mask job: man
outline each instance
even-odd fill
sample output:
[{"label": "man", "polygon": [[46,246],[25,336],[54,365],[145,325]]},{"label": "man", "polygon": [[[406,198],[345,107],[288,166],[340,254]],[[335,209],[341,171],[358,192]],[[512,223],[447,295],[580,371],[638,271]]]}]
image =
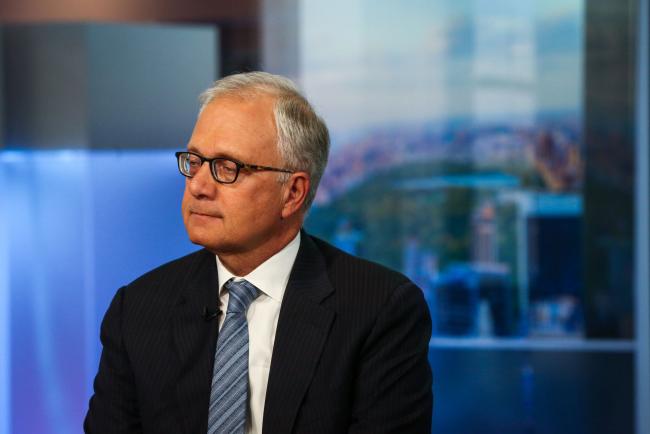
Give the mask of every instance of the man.
[{"label": "man", "polygon": [[431,322],[420,290],[401,274],[351,256],[300,230],[327,161],[329,138],[326,126],[288,79],[258,72],[225,77],[203,94],[200,114],[186,151],[177,153],[179,169],[187,178],[181,213],[191,241],[205,248],[150,272],[117,291],[101,326],[102,355],[84,428],[87,433],[327,433],[430,433],[432,407],[431,374],[427,359]]}]

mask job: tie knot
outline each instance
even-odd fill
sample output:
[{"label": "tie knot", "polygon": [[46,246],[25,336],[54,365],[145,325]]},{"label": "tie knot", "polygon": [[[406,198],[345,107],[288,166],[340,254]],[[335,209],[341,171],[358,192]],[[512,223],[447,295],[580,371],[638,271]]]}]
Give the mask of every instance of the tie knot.
[{"label": "tie knot", "polygon": [[245,312],[254,299],[258,297],[260,292],[257,287],[245,280],[235,281],[234,279],[230,279],[224,286],[229,291],[229,299],[227,312],[231,312],[238,313]]}]

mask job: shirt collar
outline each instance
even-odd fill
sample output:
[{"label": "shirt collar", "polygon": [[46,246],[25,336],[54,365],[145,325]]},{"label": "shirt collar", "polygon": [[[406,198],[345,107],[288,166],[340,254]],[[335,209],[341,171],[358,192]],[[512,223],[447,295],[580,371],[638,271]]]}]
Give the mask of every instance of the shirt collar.
[{"label": "shirt collar", "polygon": [[223,285],[232,278],[236,280],[245,279],[257,287],[260,291],[276,301],[281,302],[288,282],[291,270],[296,259],[300,244],[300,232],[281,250],[261,264],[246,276],[236,276],[229,271],[221,262],[218,256],[216,256],[220,294],[221,295],[223,291]]}]

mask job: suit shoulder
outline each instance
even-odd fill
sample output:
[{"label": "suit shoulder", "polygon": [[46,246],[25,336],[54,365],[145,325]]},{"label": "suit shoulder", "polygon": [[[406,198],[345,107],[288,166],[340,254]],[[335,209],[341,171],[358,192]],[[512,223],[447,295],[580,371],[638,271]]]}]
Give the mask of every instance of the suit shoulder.
[{"label": "suit shoulder", "polygon": [[140,276],[127,285],[126,288],[131,291],[141,288],[148,288],[161,286],[163,284],[172,284],[184,279],[190,274],[192,270],[197,268],[200,264],[209,259],[210,255],[213,259],[215,257],[204,248],[179,258],[172,260],[149,271]]},{"label": "suit shoulder", "polygon": [[119,291],[122,309],[124,317],[140,323],[143,318],[151,318],[161,312],[166,312],[175,304],[189,280],[212,260],[216,271],[216,263],[212,254],[203,249],[164,264],[138,277]]},{"label": "suit shoulder", "polygon": [[322,240],[312,237],[311,239],[322,256],[328,277],[333,289],[332,296],[325,301],[325,305],[338,313],[340,320],[356,324],[362,329],[368,331],[382,312],[387,309],[391,310],[395,304],[415,306],[419,312],[423,312],[427,309],[422,290],[403,274],[377,263],[350,255]]},{"label": "suit shoulder", "polygon": [[399,272],[382,265],[347,253],[321,239],[311,236],[311,238],[319,249],[325,260],[331,278],[336,280],[343,279],[358,287],[360,285],[371,285],[377,287],[393,288],[411,282],[406,276]]}]

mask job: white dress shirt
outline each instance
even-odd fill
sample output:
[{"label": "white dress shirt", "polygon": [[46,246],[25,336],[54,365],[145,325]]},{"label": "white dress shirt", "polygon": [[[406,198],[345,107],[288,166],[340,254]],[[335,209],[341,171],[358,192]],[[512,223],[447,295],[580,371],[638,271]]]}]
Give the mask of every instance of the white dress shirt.
[{"label": "white dress shirt", "polygon": [[[219,295],[222,312],[226,312],[229,296],[223,285],[232,278],[236,280],[246,279],[260,290],[260,295],[250,304],[246,315],[248,324],[249,336],[249,411],[247,415],[246,434],[261,434],[262,430],[264,406],[271,360],[281,304],[291,271],[299,249],[300,241],[300,232],[295,238],[280,251],[260,265],[246,276],[235,276],[216,258],[220,291]],[[219,315],[219,329],[221,329],[226,315]]]}]

